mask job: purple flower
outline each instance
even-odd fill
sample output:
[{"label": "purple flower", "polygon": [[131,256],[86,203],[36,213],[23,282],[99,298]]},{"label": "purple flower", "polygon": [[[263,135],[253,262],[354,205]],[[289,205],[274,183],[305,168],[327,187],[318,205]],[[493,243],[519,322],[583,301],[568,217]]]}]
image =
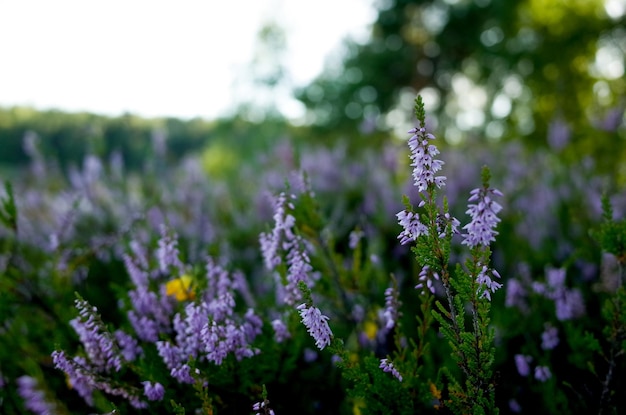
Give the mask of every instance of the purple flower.
[{"label": "purple flower", "polygon": [[319,309],[313,306],[309,307],[305,304],[301,304],[297,308],[302,319],[301,321],[306,327],[309,333],[313,338],[317,347],[322,350],[331,343],[332,334],[331,330],[327,322],[329,318],[321,313]]},{"label": "purple flower", "polygon": [[431,270],[430,266],[425,265],[420,272],[418,280],[421,281],[415,287],[415,289],[422,289],[421,294],[424,295],[425,293],[424,284],[426,284],[426,288],[433,294],[435,293],[435,289],[433,283],[434,280],[439,280],[439,275]]},{"label": "purple flower", "polygon": [[511,307],[517,307],[520,311],[524,312],[528,312],[528,306],[525,300],[527,295],[526,290],[520,281],[514,278],[509,278],[507,282],[506,289],[505,306],[510,308]]},{"label": "purple flower", "polygon": [[253,411],[257,411],[256,415],[275,415],[275,412],[271,409],[269,407],[269,401],[265,400],[263,401],[254,403],[252,407]]},{"label": "purple flower", "polygon": [[130,362],[134,361],[137,357],[143,354],[143,350],[138,344],[137,340],[128,334],[121,330],[116,330],[114,333],[115,338],[123,356],[126,362]]},{"label": "purple flower", "polygon": [[291,337],[291,335],[288,330],[287,327],[283,321],[279,319],[276,319],[271,322],[272,327],[274,331],[274,338],[277,343],[281,343],[287,339]]},{"label": "purple flower", "polygon": [[87,365],[84,359],[80,357],[76,357],[73,359],[68,359],[68,358],[64,351],[55,351],[51,354],[55,368],[61,370],[67,374],[69,381],[73,388],[84,400],[88,405],[93,405],[93,397],[92,395],[95,388],[95,382],[92,375],[87,370]]},{"label": "purple flower", "polygon": [[544,382],[551,378],[552,376],[550,369],[546,366],[538,366],[535,368],[534,375],[535,379],[539,380],[540,382]]},{"label": "purple flower", "polygon": [[398,223],[403,227],[403,231],[398,235],[398,239],[400,239],[400,243],[403,245],[411,241],[416,241],[419,236],[428,234],[428,228],[421,222],[417,213],[404,211],[397,212]]},{"label": "purple flower", "polygon": [[487,247],[495,238],[498,232],[494,230],[500,220],[496,215],[503,208],[498,203],[492,200],[489,194],[494,194],[502,197],[502,193],[498,190],[490,188],[478,188],[470,191],[471,197],[467,200],[474,203],[469,204],[466,213],[471,216],[471,222],[462,228],[467,230],[467,234],[463,235],[464,239],[462,243],[467,245],[471,248],[479,246]]},{"label": "purple flower", "polygon": [[350,249],[355,250],[358,245],[360,241],[364,234],[362,230],[354,229],[349,235],[349,245]]},{"label": "purple flower", "polygon": [[385,328],[388,330],[392,329],[396,324],[399,314],[398,310],[399,306],[398,293],[397,289],[393,285],[385,290],[385,309],[383,315],[385,322]]},{"label": "purple flower", "polygon": [[74,328],[80,339],[91,364],[99,370],[108,372],[112,370],[120,371],[122,363],[122,357],[118,347],[115,343],[114,338],[106,329],[98,316],[96,307],[90,306],[88,302],[81,299],[76,299],[75,304],[80,316],[70,321],[70,325]]},{"label": "purple flower", "polygon": [[25,408],[38,415],[48,415],[56,413],[56,406],[47,400],[44,391],[39,388],[38,382],[35,378],[28,376],[22,376],[17,379],[18,389],[18,393],[23,400]]},{"label": "purple flower", "polygon": [[194,380],[190,372],[190,368],[186,363],[188,357],[183,355],[180,348],[166,341],[158,341],[156,343],[157,351],[163,360],[166,366],[170,371],[170,375],[175,378],[178,382],[183,383],[193,384]]},{"label": "purple flower", "polygon": [[500,278],[499,273],[495,270],[489,268],[485,265],[483,265],[481,270],[477,277],[476,276],[476,281],[479,286],[477,294],[482,290],[483,291],[479,298],[486,298],[491,302],[491,293],[495,293],[496,290],[502,287],[502,284],[496,282],[491,279],[490,274],[495,277]]},{"label": "purple flower", "polygon": [[520,354],[516,354],[514,357],[515,362],[518,372],[521,376],[525,376],[529,375],[530,371],[530,367],[529,364],[532,360],[532,358],[533,357]]},{"label": "purple flower", "polygon": [[546,323],[544,331],[541,336],[542,340],[541,348],[545,350],[550,350],[555,348],[559,344],[558,329],[552,326],[548,323]]},{"label": "purple flower", "polygon": [[564,321],[579,317],[585,314],[585,309],[584,300],[581,292],[577,289],[563,289],[555,294],[554,299],[555,300],[556,316],[559,321]]},{"label": "purple flower", "polygon": [[381,359],[380,363],[379,368],[383,369],[384,373],[385,372],[391,373],[394,377],[396,377],[401,383],[403,378],[402,377],[399,372],[394,366],[392,362],[391,362],[386,358],[382,359]]},{"label": "purple flower", "polygon": [[165,391],[164,387],[158,382],[154,383],[147,381],[143,382],[144,388],[144,394],[148,400],[153,401],[160,401],[164,398]]},{"label": "purple flower", "polygon": [[440,153],[435,145],[429,144],[429,140],[434,140],[435,136],[427,132],[424,127],[410,129],[409,133],[414,135],[407,141],[411,152],[410,157],[412,161],[414,185],[417,187],[420,193],[426,191],[429,185],[434,184],[441,189],[445,184],[446,176],[436,176],[435,174],[442,169],[443,161],[433,158]]},{"label": "purple flower", "polygon": [[165,225],[161,225],[161,237],[158,242],[157,256],[159,264],[159,268],[162,273],[168,275],[172,272],[171,267],[175,269],[176,274],[181,275],[184,273],[183,266],[179,258],[178,241],[176,236],[172,237],[167,233],[167,228]]},{"label": "purple flower", "polygon": [[[282,192],[276,201],[274,219],[275,224],[272,233],[262,233],[260,237],[261,249],[267,270],[274,270],[283,260],[281,255],[285,252],[285,260],[287,267],[286,283],[282,291],[282,285],[279,285],[279,298],[287,304],[292,305],[301,300],[302,296],[297,284],[302,281],[308,286],[312,288],[314,277],[310,274],[313,270],[310,264],[310,260],[306,250],[305,242],[302,237],[294,233],[295,219],[286,209],[294,209],[293,204],[287,202],[286,195]],[[278,279],[283,282],[276,273]]]},{"label": "purple flower", "polygon": [[285,193],[281,193],[277,198],[274,208],[274,227],[271,233],[261,233],[260,238],[261,250],[267,270],[273,270],[276,266],[282,262],[280,255],[280,243],[284,235],[285,239],[290,240],[294,237],[292,229],[295,223],[295,218],[290,214],[286,213],[286,207],[289,207]]}]

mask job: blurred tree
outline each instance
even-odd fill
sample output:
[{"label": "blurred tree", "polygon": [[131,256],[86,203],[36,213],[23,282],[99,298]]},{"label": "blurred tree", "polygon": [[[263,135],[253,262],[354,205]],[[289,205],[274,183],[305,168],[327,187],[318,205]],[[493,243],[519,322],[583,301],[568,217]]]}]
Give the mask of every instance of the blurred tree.
[{"label": "blurred tree", "polygon": [[[523,138],[534,143],[550,144],[547,139],[549,132],[561,132],[562,138],[586,140],[579,135],[589,126],[614,131],[621,122],[625,104],[624,55],[626,51],[625,4],[620,0],[382,0],[377,2],[378,14],[367,43],[345,42],[346,56],[338,67],[331,68],[298,93],[298,97],[306,106],[316,127],[333,138],[355,128],[387,130],[410,122],[410,103],[418,92],[424,96],[428,113],[433,114],[432,123],[444,125],[446,140],[457,142],[473,134],[493,139]],[[551,129],[552,122],[561,122],[566,128]]]}]

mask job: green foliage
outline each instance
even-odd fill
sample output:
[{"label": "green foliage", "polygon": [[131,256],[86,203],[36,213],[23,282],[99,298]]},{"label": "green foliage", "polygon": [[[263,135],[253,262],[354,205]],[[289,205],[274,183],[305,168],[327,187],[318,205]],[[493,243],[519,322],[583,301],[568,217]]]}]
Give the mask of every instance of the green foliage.
[{"label": "green foliage", "polygon": [[12,186],[10,182],[6,180],[5,185],[5,190],[6,194],[4,198],[0,199],[0,220],[6,227],[10,229],[17,234],[17,210],[15,204]]}]

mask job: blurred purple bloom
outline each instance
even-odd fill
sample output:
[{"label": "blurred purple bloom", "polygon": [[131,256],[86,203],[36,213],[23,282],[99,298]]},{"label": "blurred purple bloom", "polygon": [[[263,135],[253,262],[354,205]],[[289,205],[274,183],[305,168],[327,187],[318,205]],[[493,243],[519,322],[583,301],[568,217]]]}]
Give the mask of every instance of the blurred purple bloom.
[{"label": "blurred purple bloom", "polygon": [[56,406],[51,402],[47,401],[44,391],[39,388],[38,382],[35,378],[28,376],[22,376],[17,379],[18,389],[18,393],[23,400],[25,408],[38,415],[49,415],[57,413]]},{"label": "blurred purple bloom", "polygon": [[154,383],[147,381],[143,382],[144,388],[144,394],[148,400],[153,401],[160,401],[164,398],[165,391],[164,387],[158,382]]},{"label": "blurred purple bloom", "polygon": [[93,399],[92,395],[95,388],[95,382],[92,375],[87,371],[87,365],[84,359],[80,357],[76,357],[72,359],[68,358],[64,351],[55,351],[51,354],[55,368],[63,371],[68,377],[69,381],[73,388],[84,400],[88,405],[93,405]]},{"label": "blurred purple bloom", "polygon": [[394,367],[393,363],[391,362],[386,358],[382,359],[381,359],[380,363],[379,368],[383,369],[384,373],[385,372],[391,373],[394,377],[396,377],[401,383],[403,379],[401,375],[398,370]]},{"label": "blurred purple bloom", "polygon": [[550,369],[546,366],[538,366],[535,368],[534,375],[535,379],[539,380],[540,382],[544,382],[551,378],[552,376]]},{"label": "blurred purple bloom", "polygon": [[274,331],[274,338],[277,343],[281,343],[287,339],[291,337],[287,327],[283,321],[279,319],[276,319],[271,322],[272,327]]},{"label": "blurred purple bloom", "polygon": [[[159,264],[159,268],[162,273],[169,275],[173,272],[179,275],[184,273],[183,265],[179,258],[178,241],[175,235],[173,237],[168,234],[167,227],[162,224],[161,227],[161,237],[158,242],[157,256]],[[174,267],[174,270],[170,269]]]},{"label": "blurred purple bloom", "polygon": [[287,240],[293,239],[294,236],[292,230],[295,223],[295,218],[290,214],[286,214],[287,198],[284,192],[279,194],[274,206],[274,227],[271,233],[261,233],[260,238],[261,250],[267,270],[273,270],[277,265],[281,263],[280,251],[280,243],[284,235]]},{"label": "blurred purple bloom", "polygon": [[479,246],[488,246],[490,242],[495,241],[495,236],[499,233],[494,230],[500,220],[496,215],[503,208],[498,203],[492,200],[489,194],[493,194],[498,196],[502,196],[501,192],[495,189],[489,188],[478,188],[471,191],[469,201],[478,203],[468,205],[468,210],[465,212],[471,216],[471,222],[462,228],[467,230],[467,234],[463,235],[464,239],[462,243],[467,245],[471,248]]},{"label": "blurred purple bloom", "polygon": [[530,374],[530,368],[529,364],[532,360],[532,358],[533,357],[520,354],[516,354],[514,357],[515,362],[518,372],[521,376],[526,376]]},{"label": "blurred purple bloom", "polygon": [[138,344],[137,340],[130,335],[121,330],[116,330],[114,333],[115,338],[120,349],[123,357],[126,362],[130,362],[134,361],[137,357],[143,354],[143,350]]},{"label": "blurred purple bloom", "polygon": [[79,313],[78,317],[70,321],[70,324],[74,329],[78,335],[91,364],[99,370],[108,372],[112,370],[120,371],[122,363],[122,357],[118,347],[114,342],[113,336],[109,333],[100,320],[97,312],[97,308],[90,305],[87,301],[80,299],[75,299],[75,305]]},{"label": "blurred purple bloom", "polygon": [[433,294],[435,293],[435,289],[433,281],[435,280],[439,280],[439,275],[431,270],[430,266],[425,265],[420,272],[418,280],[420,281],[415,287],[415,289],[422,289],[421,294],[423,295],[426,293],[424,283],[429,291]]},{"label": "blurred purple bloom", "polygon": [[554,327],[548,323],[545,324],[545,329],[541,336],[542,340],[542,344],[541,345],[542,349],[546,350],[550,350],[555,348],[559,344],[558,329]]},{"label": "blurred purple bloom", "polygon": [[318,353],[314,350],[310,348],[304,348],[303,358],[305,362],[310,363],[314,362],[318,357]]},{"label": "blurred purple bloom", "polygon": [[309,333],[313,338],[317,347],[322,350],[331,343],[332,333],[330,328],[327,322],[329,318],[321,313],[319,309],[313,306],[309,307],[305,304],[301,304],[297,308],[302,319],[301,321],[306,327]]},{"label": "blurred purple bloom", "polygon": [[557,151],[561,150],[569,143],[571,135],[571,130],[567,123],[561,119],[557,119],[552,121],[549,125],[548,132],[548,142],[552,149],[557,150]]},{"label": "blurred purple bloom", "polygon": [[354,229],[349,235],[349,245],[350,249],[355,250],[358,245],[364,234],[363,231]]},{"label": "blurred purple bloom", "polygon": [[514,278],[510,278],[507,282],[506,289],[505,306],[510,308],[511,307],[517,307],[520,311],[524,312],[528,312],[528,306],[525,301],[527,294],[526,290],[520,281]]},{"label": "blurred purple bloom", "polygon": [[156,343],[157,351],[163,360],[166,366],[170,371],[170,375],[179,382],[182,383],[194,384],[194,380],[190,372],[190,367],[186,364],[188,357],[183,354],[180,348],[166,341],[157,341]]},{"label": "blurred purple bloom", "polygon": [[546,275],[547,284],[543,284],[538,282],[533,282],[533,290],[539,294],[554,301],[557,320],[564,321],[579,317],[585,314],[585,306],[582,294],[579,289],[570,289],[565,285],[566,275],[566,270],[563,268],[547,268]]},{"label": "blurred purple bloom", "polygon": [[385,309],[383,315],[385,322],[385,328],[388,330],[392,329],[396,324],[399,314],[398,310],[399,306],[398,293],[397,289],[393,285],[385,290]]}]

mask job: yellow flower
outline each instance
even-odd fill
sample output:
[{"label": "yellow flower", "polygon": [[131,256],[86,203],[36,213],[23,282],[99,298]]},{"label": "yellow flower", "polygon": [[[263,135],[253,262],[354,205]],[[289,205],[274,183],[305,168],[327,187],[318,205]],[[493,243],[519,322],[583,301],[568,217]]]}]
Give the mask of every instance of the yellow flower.
[{"label": "yellow flower", "polygon": [[364,323],[364,331],[368,339],[373,340],[375,339],[377,334],[378,328],[377,324],[374,322],[369,320]]},{"label": "yellow flower", "polygon": [[188,275],[185,274],[178,278],[171,280],[166,283],[166,295],[170,296],[173,295],[175,296],[176,300],[180,301],[193,300],[195,297],[195,293],[191,287],[192,283],[192,278]]}]

